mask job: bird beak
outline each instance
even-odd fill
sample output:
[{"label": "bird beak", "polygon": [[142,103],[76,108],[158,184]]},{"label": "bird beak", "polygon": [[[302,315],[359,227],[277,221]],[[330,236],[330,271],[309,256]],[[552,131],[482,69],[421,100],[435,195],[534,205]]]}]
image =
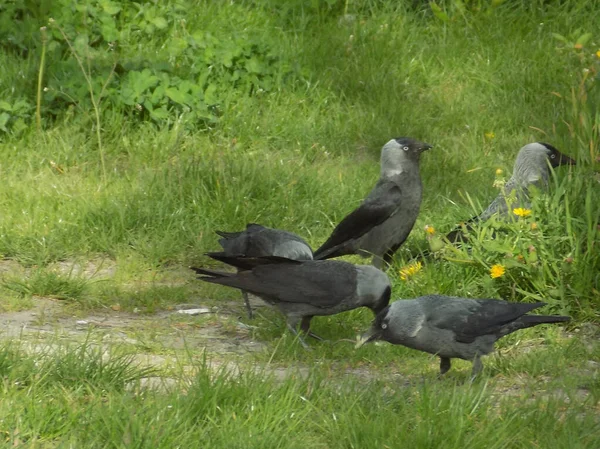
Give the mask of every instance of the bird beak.
[{"label": "bird beak", "polygon": [[376,329],[372,328],[360,336],[357,337],[357,342],[355,345],[355,349],[357,349],[361,347],[365,344],[379,338],[379,331]]},{"label": "bird beak", "polygon": [[432,148],[433,148],[433,146],[429,144],[426,143],[425,142],[421,148],[421,151],[426,151]]},{"label": "bird beak", "polygon": [[576,160],[573,159],[561,153],[559,158],[558,165],[576,165]]},{"label": "bird beak", "polygon": [[556,151],[558,157],[551,161],[551,164],[553,168],[564,165],[576,165],[576,161],[573,159],[558,151]]}]

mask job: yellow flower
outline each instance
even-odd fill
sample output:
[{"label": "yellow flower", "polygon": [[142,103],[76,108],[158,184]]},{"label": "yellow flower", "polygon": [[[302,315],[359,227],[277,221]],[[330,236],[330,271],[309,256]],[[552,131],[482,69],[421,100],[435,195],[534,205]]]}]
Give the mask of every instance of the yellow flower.
[{"label": "yellow flower", "polygon": [[484,136],[489,140],[491,140],[495,138],[495,133],[493,131],[489,131],[491,132],[484,133]]},{"label": "yellow flower", "polygon": [[427,234],[433,235],[435,233],[435,229],[434,227],[430,225],[426,225],[424,229]]},{"label": "yellow flower", "polygon": [[491,267],[490,271],[490,275],[492,279],[498,278],[503,276],[504,275],[506,270],[504,266],[499,264],[496,264]]},{"label": "yellow flower", "polygon": [[530,226],[531,228],[531,230],[536,230],[538,227],[537,223],[533,222],[532,222]]},{"label": "yellow flower", "polygon": [[596,52],[596,55],[599,59],[600,57],[600,49]]},{"label": "yellow flower", "polygon": [[422,263],[420,262],[416,262],[404,267],[399,271],[400,277],[403,281],[406,281],[409,277],[413,276],[417,273],[422,269]]},{"label": "yellow flower", "polygon": [[517,208],[513,209],[513,211],[514,214],[520,217],[526,217],[530,215],[531,215],[531,210],[523,208]]},{"label": "yellow flower", "polygon": [[501,176],[503,174],[503,170],[499,168],[495,170],[497,171],[495,172],[496,176]]}]

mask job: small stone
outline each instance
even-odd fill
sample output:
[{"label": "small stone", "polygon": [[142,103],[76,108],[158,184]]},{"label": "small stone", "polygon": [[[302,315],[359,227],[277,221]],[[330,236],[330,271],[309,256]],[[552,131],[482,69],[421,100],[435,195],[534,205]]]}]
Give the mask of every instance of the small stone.
[{"label": "small stone", "polygon": [[177,314],[178,313],[181,314],[185,314],[193,316],[201,314],[211,313],[211,310],[207,308],[195,308],[197,309],[192,309],[178,310]]}]

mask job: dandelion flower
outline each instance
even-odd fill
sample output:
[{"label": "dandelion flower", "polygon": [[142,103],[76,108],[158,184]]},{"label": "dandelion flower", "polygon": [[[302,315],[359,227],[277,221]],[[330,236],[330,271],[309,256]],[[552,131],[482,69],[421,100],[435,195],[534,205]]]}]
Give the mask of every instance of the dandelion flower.
[{"label": "dandelion flower", "polygon": [[430,225],[426,225],[424,229],[427,234],[433,235],[435,233],[435,229],[434,227]]},{"label": "dandelion flower", "polygon": [[504,275],[506,270],[504,266],[499,264],[496,264],[491,267],[490,271],[490,275],[492,279],[498,278],[503,276]]},{"label": "dandelion flower", "polygon": [[503,170],[499,168],[495,171],[496,176],[501,176],[503,174]]},{"label": "dandelion flower", "polygon": [[483,135],[487,138],[485,139],[491,140],[495,138],[495,133],[492,131],[486,133]]},{"label": "dandelion flower", "polygon": [[399,273],[402,280],[405,281],[410,277],[411,277],[418,273],[422,268],[422,263],[420,262],[417,262],[410,264],[400,269]]},{"label": "dandelion flower", "polygon": [[596,55],[599,59],[600,57],[600,49],[596,52]]},{"label": "dandelion flower", "polygon": [[517,208],[513,209],[513,213],[518,216],[521,217],[526,217],[530,215],[531,215],[531,210],[518,207],[520,208]]}]

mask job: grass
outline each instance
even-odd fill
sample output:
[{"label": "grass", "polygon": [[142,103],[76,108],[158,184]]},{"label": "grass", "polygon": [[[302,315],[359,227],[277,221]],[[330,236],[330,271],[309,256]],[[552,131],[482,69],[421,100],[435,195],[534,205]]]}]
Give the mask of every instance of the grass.
[{"label": "grass", "polygon": [[35,356],[28,355],[15,345],[4,345],[0,350],[0,366],[4,380],[0,414],[4,443],[29,447],[59,447],[65,444],[89,447],[172,447],[178,444],[187,447],[203,447],[206,440],[216,447],[300,447],[308,443],[315,447],[420,447],[434,444],[438,447],[524,447],[534,444],[544,447],[595,447],[600,430],[596,413],[600,392],[597,378],[579,368],[589,355],[576,341],[550,350],[541,350],[528,357],[518,357],[517,366],[524,362],[544,365],[556,359],[572,367],[548,381],[540,370],[527,373],[503,369],[502,364],[496,364],[499,371],[495,376],[472,384],[451,376],[441,381],[420,377],[418,373],[398,376],[396,366],[391,366],[366,378],[342,376],[329,364],[314,365],[307,373],[277,379],[264,365],[248,366],[236,374],[226,370],[211,368],[210,360],[200,354],[183,356],[188,369],[179,373],[180,381],[158,389],[149,389],[139,384],[139,379],[158,375],[115,351],[103,355],[90,344],[62,346]]},{"label": "grass", "polygon": [[[600,36],[595,34],[600,13],[586,1],[506,2],[489,13],[460,12],[447,4],[448,23],[435,18],[428,8],[412,8],[400,2],[347,1],[349,17],[341,17],[341,2],[328,9],[323,2],[249,2],[193,4],[186,15],[189,29],[200,27],[218,38],[246,28],[284,62],[298,69],[267,91],[247,96],[231,91],[217,122],[195,129],[178,120],[161,127],[104,104],[100,118],[104,170],[98,147],[98,126],[90,111],[69,108],[42,122],[44,130],[0,134],[0,252],[11,269],[1,270],[2,311],[17,311],[35,306],[39,295],[70,303],[69,312],[83,315],[107,309],[147,316],[186,302],[216,308],[216,316],[167,318],[130,332],[140,344],[102,358],[91,343],[36,355],[16,345],[0,349],[3,397],[0,403],[0,442],[38,447],[203,447],[289,447],[596,447],[600,432],[597,419],[599,384],[585,364],[599,358],[598,348],[583,330],[588,321],[597,326],[600,283],[598,171],[600,116],[597,110]],[[239,230],[251,221],[297,232],[317,248],[339,220],[360,203],[377,178],[379,149],[388,139],[408,134],[435,145],[422,159],[424,198],[417,225],[389,271],[395,299],[435,293],[472,297],[502,297],[516,301],[547,301],[544,313],[571,314],[568,338],[556,327],[526,330],[500,340],[498,355],[486,358],[486,377],[472,385],[465,384],[470,364],[457,361],[447,379],[436,381],[436,358],[400,347],[371,345],[356,352],[350,342],[373,318],[366,309],[313,320],[314,331],[331,342],[312,344],[308,353],[288,334],[280,314],[263,308],[249,330],[241,331],[237,323],[244,310],[239,292],[196,282],[187,266],[211,264],[202,253],[218,248],[214,229]],[[445,252],[404,281],[399,272],[417,252],[427,247],[423,225],[433,225],[440,234],[483,209],[497,192],[493,185],[497,168],[510,175],[517,151],[524,143],[547,141],[578,161],[578,166],[556,169],[548,193],[537,198],[530,219],[504,227],[496,241],[488,239],[490,223],[474,240],[472,251]],[[196,351],[176,354],[187,367],[179,372],[148,373],[127,356],[133,351],[162,353],[161,339],[180,327],[192,333],[215,328],[229,341],[252,340],[262,344],[260,352],[230,358],[242,363],[242,375],[213,371]],[[0,96],[9,99],[25,97],[34,105],[40,59],[1,49],[0,62],[7,71],[0,81]],[[137,379],[150,375],[173,377],[177,385],[166,390],[139,388]],[[138,47],[133,34],[122,55],[163,50],[159,34]],[[277,379],[269,369],[308,368],[308,374]],[[574,42],[587,32],[594,33],[580,49],[554,37],[554,32]],[[492,280],[488,269],[496,262],[508,266],[505,276]],[[525,264],[515,262],[535,246],[539,261]],[[52,74],[52,51],[45,74]]]}]

